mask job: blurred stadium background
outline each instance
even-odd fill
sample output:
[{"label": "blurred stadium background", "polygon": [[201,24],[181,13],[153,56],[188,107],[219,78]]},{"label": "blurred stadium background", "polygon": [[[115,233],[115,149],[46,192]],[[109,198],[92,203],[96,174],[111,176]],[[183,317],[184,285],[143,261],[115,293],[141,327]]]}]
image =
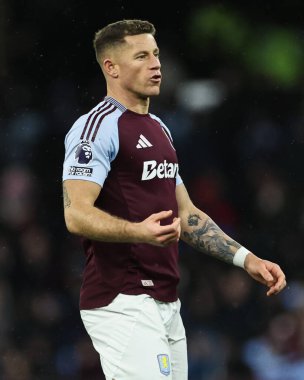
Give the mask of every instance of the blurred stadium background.
[{"label": "blurred stadium background", "polygon": [[299,0],[279,1],[188,1],[180,5],[168,3],[165,10],[158,2],[59,0],[46,1],[0,0],[0,163],[0,380],[89,380],[102,379],[98,357],[93,350],[79,318],[78,297],[83,261],[83,255],[76,238],[68,234],[64,226],[61,189],[61,174],[64,151],[64,135],[78,116],[95,106],[104,95],[105,86],[91,46],[94,32],[107,23],[123,18],[149,19],[157,28],[164,76],[161,95],[153,100],[151,111],[161,116],[171,129],[180,159],[181,174],[195,203],[209,214],[226,232],[262,257],[278,262],[287,274],[288,288],[278,296],[267,298],[264,287],[257,284],[241,270],[200,254],[181,243],[180,261],[182,277],[180,292],[183,316],[188,335],[190,380],[304,380],[304,178],[303,174],[304,154],[304,4]]}]

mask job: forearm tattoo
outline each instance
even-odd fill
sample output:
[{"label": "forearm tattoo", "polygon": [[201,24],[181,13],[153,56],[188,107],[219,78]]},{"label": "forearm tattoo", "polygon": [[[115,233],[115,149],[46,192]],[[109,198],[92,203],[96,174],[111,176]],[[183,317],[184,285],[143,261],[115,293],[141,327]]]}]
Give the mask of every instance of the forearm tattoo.
[{"label": "forearm tattoo", "polygon": [[228,263],[232,263],[234,254],[237,249],[241,247],[241,245],[226,235],[209,217],[204,223],[198,214],[189,214],[187,222],[187,226],[183,232],[183,237],[187,242],[190,245],[197,250],[206,253],[215,257]]},{"label": "forearm tattoo", "polygon": [[68,193],[66,189],[65,185],[63,185],[63,194],[64,208],[69,208],[71,204],[71,201],[68,195]]}]

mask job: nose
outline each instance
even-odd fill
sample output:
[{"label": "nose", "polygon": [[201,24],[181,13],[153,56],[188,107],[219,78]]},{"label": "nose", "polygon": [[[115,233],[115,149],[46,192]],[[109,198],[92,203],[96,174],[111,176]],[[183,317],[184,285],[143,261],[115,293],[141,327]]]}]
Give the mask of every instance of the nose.
[{"label": "nose", "polygon": [[154,56],[154,54],[151,59],[151,65],[153,69],[160,69],[161,67],[161,65],[160,60],[158,56]]}]

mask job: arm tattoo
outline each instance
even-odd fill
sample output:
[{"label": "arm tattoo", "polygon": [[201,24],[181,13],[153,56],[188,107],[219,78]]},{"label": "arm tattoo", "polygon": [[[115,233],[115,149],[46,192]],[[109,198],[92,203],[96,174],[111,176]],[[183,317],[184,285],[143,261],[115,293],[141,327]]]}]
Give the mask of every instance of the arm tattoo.
[{"label": "arm tattoo", "polygon": [[197,226],[199,221],[200,220],[201,220],[200,216],[197,214],[192,214],[194,215],[189,215],[188,220],[188,225],[191,226]]},{"label": "arm tattoo", "polygon": [[63,185],[63,196],[64,204],[64,208],[69,208],[71,204],[71,201],[68,195],[68,193],[66,189],[65,185]]},{"label": "arm tattoo", "polygon": [[187,226],[183,232],[183,236],[187,243],[197,250],[206,253],[215,257],[228,263],[232,263],[233,259],[234,253],[241,245],[229,237],[209,218],[203,223],[201,217],[197,214],[189,214],[187,222]]}]

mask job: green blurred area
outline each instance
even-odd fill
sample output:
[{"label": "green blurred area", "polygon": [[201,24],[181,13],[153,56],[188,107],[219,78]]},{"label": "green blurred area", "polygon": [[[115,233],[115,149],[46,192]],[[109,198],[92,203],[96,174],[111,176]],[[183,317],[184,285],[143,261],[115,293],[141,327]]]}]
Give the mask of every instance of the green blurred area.
[{"label": "green blurred area", "polygon": [[268,20],[267,24],[248,22],[247,18],[239,12],[227,7],[215,5],[213,6],[201,7],[197,8],[190,18],[189,26],[189,38],[191,46],[195,49],[196,54],[202,59],[208,60],[208,56],[211,56],[214,63],[214,57],[223,62],[231,62],[233,57],[233,62],[237,62],[238,66],[245,70],[247,74],[253,77],[262,78],[282,87],[290,88],[298,85],[301,80],[304,65],[303,52],[303,42],[301,38],[301,31],[292,27],[273,25]]}]

